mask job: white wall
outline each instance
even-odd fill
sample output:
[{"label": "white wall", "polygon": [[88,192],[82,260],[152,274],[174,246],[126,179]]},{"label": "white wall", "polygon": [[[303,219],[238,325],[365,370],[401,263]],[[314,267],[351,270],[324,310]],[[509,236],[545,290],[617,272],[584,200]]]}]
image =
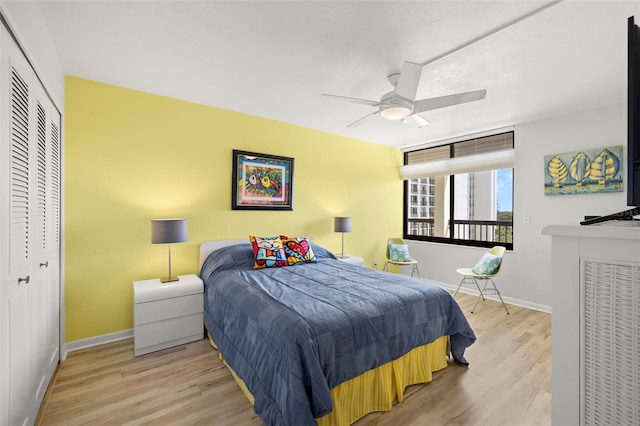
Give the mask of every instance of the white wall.
[{"label": "white wall", "polygon": [[[540,236],[539,230],[547,224],[577,224],[585,215],[609,213],[626,209],[625,193],[607,194],[544,196],[544,155],[609,145],[626,145],[626,105],[619,105],[564,117],[523,124],[515,125],[514,222],[514,250],[506,254],[503,268],[496,282],[508,300],[548,311],[551,306],[550,237]],[[64,110],[64,72],[36,2],[21,2],[0,0],[0,9],[17,35],[59,109]],[[473,266],[485,249],[410,241],[412,253],[420,262],[422,277],[456,287],[460,277],[454,270],[460,267]],[[522,217],[525,213],[530,216],[530,224],[522,224]]]},{"label": "white wall", "polygon": [[[614,106],[546,120],[515,125],[514,216],[514,251],[506,253],[501,273],[495,281],[507,301],[546,311],[551,310],[551,237],[540,235],[540,228],[550,224],[578,224],[587,215],[603,215],[628,209],[625,192],[616,193],[544,196],[544,155],[622,144],[626,162],[626,104],[620,104]],[[420,242],[408,242],[413,256],[418,260],[422,277],[456,288],[461,278],[454,270],[461,267],[472,267],[486,249]],[[523,215],[529,215],[531,224],[523,224]],[[624,175],[626,181],[626,163]]]},{"label": "white wall", "polygon": [[44,20],[36,2],[27,1],[23,2],[0,0],[0,10],[7,20],[11,29],[16,35],[28,57],[60,112],[64,111],[64,73],[57,52],[49,34]]}]

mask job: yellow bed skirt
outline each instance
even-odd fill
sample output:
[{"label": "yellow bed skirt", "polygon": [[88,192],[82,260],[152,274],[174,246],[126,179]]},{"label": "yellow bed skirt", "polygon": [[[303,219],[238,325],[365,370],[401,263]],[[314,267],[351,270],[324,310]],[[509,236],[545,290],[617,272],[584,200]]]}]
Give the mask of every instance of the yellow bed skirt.
[{"label": "yellow bed skirt", "polygon": [[[432,373],[447,367],[448,341],[448,336],[442,336],[433,342],[414,349],[398,359],[366,372],[335,387],[330,391],[334,404],[333,412],[315,420],[318,426],[343,426],[350,425],[371,412],[391,410],[394,401],[402,402],[405,388],[410,385],[432,381]],[[253,406],[254,398],[244,383],[224,360],[222,356],[218,355],[231,372],[234,378]],[[214,342],[209,338],[213,347],[217,348]]]}]

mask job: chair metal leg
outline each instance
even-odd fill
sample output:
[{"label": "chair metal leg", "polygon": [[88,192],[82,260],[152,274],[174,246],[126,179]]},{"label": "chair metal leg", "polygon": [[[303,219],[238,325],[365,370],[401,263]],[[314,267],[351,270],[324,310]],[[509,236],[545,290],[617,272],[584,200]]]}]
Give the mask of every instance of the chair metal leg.
[{"label": "chair metal leg", "polygon": [[[475,310],[480,299],[486,300],[485,295],[488,291],[495,291],[507,313],[507,314],[511,314],[508,309],[502,298],[499,290],[491,278],[481,278],[484,282],[482,289],[480,287],[475,276],[470,276],[464,275],[453,296],[455,298],[459,291],[462,285],[466,283],[471,284],[466,281],[470,279],[474,282],[479,292],[479,294],[473,307],[470,312],[474,313]],[[493,290],[491,288],[487,289],[489,282],[493,285]],[[492,292],[487,294],[493,294]]]},{"label": "chair metal leg", "polygon": [[455,298],[461,287],[468,279],[472,280],[473,282],[476,286],[479,292],[479,297],[482,297],[483,300],[485,300],[483,292],[476,280],[475,277],[469,276],[463,276],[463,277],[453,296]]},{"label": "chair metal leg", "polygon": [[486,300],[484,296],[486,286],[486,282],[485,285],[482,290],[477,282],[477,279],[474,277],[472,277],[473,280],[477,287],[479,291],[479,297],[482,297],[483,302],[485,300]]},{"label": "chair metal leg", "polygon": [[[486,294],[487,288],[488,283],[491,282],[494,291],[495,291],[507,313],[508,314],[510,314],[507,307],[502,298],[499,290],[491,278],[485,280],[485,283],[482,290],[482,294]],[[479,296],[471,312],[472,313],[473,313],[475,309],[480,298]]]},{"label": "chair metal leg", "polygon": [[474,305],[474,306],[470,312],[473,314],[481,297],[483,300],[487,300],[484,297],[484,292],[485,294],[487,284],[487,280],[485,280],[485,283],[482,289],[481,290],[474,276],[473,279],[473,280],[478,288],[480,292],[480,293]]},{"label": "chair metal leg", "polygon": [[[416,275],[417,273],[418,278],[420,278],[420,274],[419,269],[417,264],[413,264],[412,267],[411,277],[413,277],[415,273]],[[389,263],[387,260],[384,265],[382,271],[384,271],[388,272],[388,267]]]},{"label": "chair metal leg", "polygon": [[482,296],[478,296],[478,298],[477,298],[475,303],[471,311],[469,312],[473,314],[478,303],[481,297]]},{"label": "chair metal leg", "polygon": [[459,290],[463,284],[467,277],[465,276],[463,276],[462,280],[461,280],[459,285],[456,290],[453,296],[455,299],[455,297],[457,294]]},{"label": "chair metal leg", "polygon": [[501,302],[507,313],[508,314],[510,314],[507,307],[502,298],[500,292],[495,284],[491,278],[490,280],[491,282]]},{"label": "chair metal leg", "polygon": [[419,272],[418,265],[414,263],[412,269],[411,277],[413,277],[414,273],[417,273],[418,277],[419,278],[420,278],[420,274]]}]

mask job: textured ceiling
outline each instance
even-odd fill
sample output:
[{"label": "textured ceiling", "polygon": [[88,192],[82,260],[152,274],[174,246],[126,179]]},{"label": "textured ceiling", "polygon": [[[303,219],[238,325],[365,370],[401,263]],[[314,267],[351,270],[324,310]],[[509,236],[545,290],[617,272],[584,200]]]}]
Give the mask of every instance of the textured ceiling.
[{"label": "textured ceiling", "polygon": [[[280,121],[394,147],[406,147],[610,105],[626,101],[626,18],[640,14],[639,1],[391,1],[232,1],[53,1],[38,2],[66,74]],[[377,116],[352,129],[345,126],[374,110],[369,106],[319,98],[324,93],[376,100],[392,89],[386,78],[390,73],[399,72],[405,60],[424,64],[417,99],[486,88],[487,99],[422,113],[432,124],[418,130]]]}]

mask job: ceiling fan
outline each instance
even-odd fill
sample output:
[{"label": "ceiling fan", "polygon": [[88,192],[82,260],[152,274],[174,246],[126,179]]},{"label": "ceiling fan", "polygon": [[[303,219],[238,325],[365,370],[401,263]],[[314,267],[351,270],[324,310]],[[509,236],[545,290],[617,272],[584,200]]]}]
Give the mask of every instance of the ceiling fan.
[{"label": "ceiling fan", "polygon": [[430,123],[418,114],[427,111],[468,102],[484,99],[486,95],[486,90],[480,90],[418,100],[415,99],[423,65],[406,61],[403,66],[401,73],[389,75],[388,80],[395,89],[383,95],[378,101],[326,94],[321,94],[323,98],[335,99],[377,107],[377,110],[347,125],[347,127],[353,127],[378,114],[387,119],[400,121],[418,128],[426,126]]}]

